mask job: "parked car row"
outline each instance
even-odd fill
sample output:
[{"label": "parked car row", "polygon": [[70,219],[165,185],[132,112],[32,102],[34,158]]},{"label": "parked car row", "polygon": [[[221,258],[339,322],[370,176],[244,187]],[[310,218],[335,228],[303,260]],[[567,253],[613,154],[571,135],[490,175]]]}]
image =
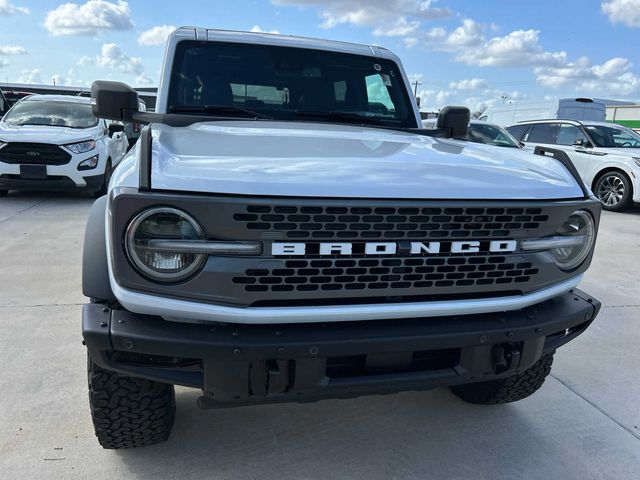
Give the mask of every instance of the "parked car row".
[{"label": "parked car row", "polygon": [[31,95],[20,100],[13,105],[0,121],[0,196],[4,196],[11,190],[71,189],[80,188],[95,192],[98,196],[105,193],[113,170],[125,155],[129,147],[123,124],[95,117],[92,112],[90,98],[61,95]]}]

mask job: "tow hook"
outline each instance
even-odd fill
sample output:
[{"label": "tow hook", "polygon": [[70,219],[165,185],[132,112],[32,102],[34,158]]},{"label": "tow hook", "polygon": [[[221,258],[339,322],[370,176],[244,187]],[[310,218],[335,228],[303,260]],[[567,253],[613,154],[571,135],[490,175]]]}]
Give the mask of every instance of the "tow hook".
[{"label": "tow hook", "polygon": [[495,346],[493,351],[494,371],[496,375],[508,374],[514,372],[519,366],[521,359],[521,352],[522,346],[519,344],[500,344]]}]

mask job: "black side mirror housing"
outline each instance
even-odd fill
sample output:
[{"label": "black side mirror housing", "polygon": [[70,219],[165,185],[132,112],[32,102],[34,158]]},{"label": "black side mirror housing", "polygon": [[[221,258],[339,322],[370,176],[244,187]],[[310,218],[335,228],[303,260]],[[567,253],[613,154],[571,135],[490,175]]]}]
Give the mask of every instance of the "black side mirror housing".
[{"label": "black side mirror housing", "polygon": [[138,93],[126,84],[120,82],[104,81],[94,81],[91,88],[91,96],[95,102],[92,106],[93,114],[97,117],[112,120],[129,122],[134,114],[138,111],[139,106]]},{"label": "black side mirror housing", "polygon": [[111,123],[108,127],[108,133],[110,137],[112,137],[114,133],[120,132],[124,132],[125,129],[123,124],[118,123]]},{"label": "black side mirror housing", "polygon": [[439,113],[437,121],[437,128],[448,130],[450,138],[465,138],[468,133],[470,118],[471,117],[469,109],[465,107],[451,106],[443,107]]}]

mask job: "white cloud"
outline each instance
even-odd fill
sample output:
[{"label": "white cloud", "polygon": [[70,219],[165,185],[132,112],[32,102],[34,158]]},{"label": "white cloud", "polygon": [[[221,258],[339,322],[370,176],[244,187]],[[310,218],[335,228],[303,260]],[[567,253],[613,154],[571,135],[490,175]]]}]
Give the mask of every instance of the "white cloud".
[{"label": "white cloud", "polygon": [[601,12],[606,15],[613,24],[620,23],[629,27],[640,27],[640,0],[604,0],[601,5]]},{"label": "white cloud", "polygon": [[116,70],[120,72],[132,74],[138,76],[142,75],[145,71],[140,58],[131,57],[124,53],[120,47],[113,43],[109,44],[103,44],[101,52],[96,58],[96,65],[100,68],[112,70]]},{"label": "white cloud", "polygon": [[416,31],[421,26],[421,21],[447,17],[453,14],[449,9],[435,6],[437,0],[292,0],[271,0],[274,4],[279,5],[305,7],[312,7],[319,10],[319,14],[322,19],[321,27],[329,29],[342,24],[348,24],[360,27],[372,27],[374,35],[385,36],[406,36]]},{"label": "white cloud", "polygon": [[279,34],[281,33],[277,30],[266,30],[262,28],[258,25],[254,25],[251,29],[250,31],[256,33],[266,33],[275,34]]},{"label": "white cloud", "polygon": [[566,61],[567,55],[565,51],[551,52],[545,51],[539,42],[539,30],[519,30],[513,31],[504,36],[496,36],[489,38],[485,35],[485,31],[490,28],[469,19],[464,19],[460,26],[449,32],[439,27],[422,32],[412,44],[419,44],[436,51],[444,51],[452,54],[455,61],[473,66],[486,67],[522,67],[552,65],[560,65]]},{"label": "white cloud", "polygon": [[173,32],[177,28],[169,25],[161,25],[159,26],[155,26],[150,29],[144,31],[139,34],[137,41],[139,45],[147,46],[151,46],[164,45],[169,34]]},{"label": "white cloud", "polygon": [[25,14],[30,14],[29,9],[24,7],[19,7],[9,3],[9,0],[0,0],[0,15],[8,16],[20,13]]},{"label": "white cloud", "polygon": [[17,55],[26,54],[27,52],[25,48],[21,46],[17,45],[0,45],[0,55]]},{"label": "white cloud", "polygon": [[17,83],[38,84],[42,84],[41,70],[36,68],[37,69],[26,69],[21,71],[21,75],[17,78]]},{"label": "white cloud", "polygon": [[626,97],[640,94],[640,78],[631,71],[633,65],[628,59],[617,57],[608,60],[601,64],[593,65],[587,57],[582,57],[574,62],[569,62],[559,67],[539,67],[534,70],[538,83],[546,87],[553,88],[569,87],[588,96],[607,96]]},{"label": "white cloud", "polygon": [[88,56],[82,56],[77,60],[76,65],[81,66],[86,66],[91,65],[94,63],[94,59],[92,57]]},{"label": "white cloud", "polygon": [[134,84],[136,85],[143,86],[150,85],[154,83],[152,79],[144,74],[139,74],[134,80]]},{"label": "white cloud", "polygon": [[133,26],[130,10],[127,1],[118,0],[118,4],[103,0],[90,0],[81,5],[74,3],[65,3],[47,13],[44,23],[46,29],[55,36],[90,35],[95,35],[105,32],[130,30]]},{"label": "white cloud", "polygon": [[457,81],[449,82],[449,89],[468,91],[472,91],[489,88],[485,80],[478,78],[471,78]]},{"label": "white cloud", "polygon": [[3,68],[7,67],[8,66],[8,62],[5,60],[1,58],[0,59],[0,69]]}]

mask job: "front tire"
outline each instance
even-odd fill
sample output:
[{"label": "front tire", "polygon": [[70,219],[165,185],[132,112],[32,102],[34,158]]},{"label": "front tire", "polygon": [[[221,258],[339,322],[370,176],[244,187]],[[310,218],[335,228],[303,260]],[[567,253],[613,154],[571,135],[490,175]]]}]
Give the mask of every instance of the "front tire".
[{"label": "front tire", "polygon": [[111,162],[111,159],[108,159],[105,166],[104,179],[102,186],[95,193],[96,198],[100,197],[107,194],[109,184],[113,170]]},{"label": "front tire", "polygon": [[536,392],[543,384],[546,378],[550,374],[554,353],[550,353],[543,356],[533,365],[522,373],[503,379],[455,386],[451,387],[452,391],[463,400],[469,403],[486,405],[510,403],[526,398]]},{"label": "front tire", "polygon": [[627,175],[620,171],[615,170],[604,173],[600,176],[596,182],[594,188],[594,193],[602,204],[605,210],[614,211],[618,212],[623,211],[631,207],[633,202],[633,189],[631,181]]},{"label": "front tire", "polygon": [[104,449],[118,449],[147,446],[163,442],[169,438],[175,418],[175,395],[173,386],[144,379],[124,376],[100,367],[88,356],[88,369],[89,401],[95,432],[99,442]]}]

